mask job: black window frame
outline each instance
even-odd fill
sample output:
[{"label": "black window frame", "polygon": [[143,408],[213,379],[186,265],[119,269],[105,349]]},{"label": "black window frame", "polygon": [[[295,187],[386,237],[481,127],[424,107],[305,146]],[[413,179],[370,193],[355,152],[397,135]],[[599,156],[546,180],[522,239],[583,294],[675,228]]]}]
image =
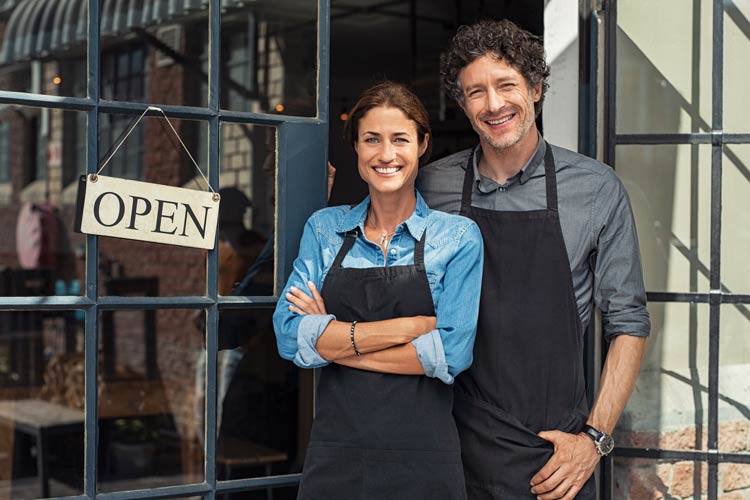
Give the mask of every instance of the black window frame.
[{"label": "black window frame", "polygon": [[[317,82],[316,117],[301,117],[279,114],[227,111],[220,107],[220,60],[222,0],[208,0],[209,43],[208,70],[208,101],[205,107],[158,105],[170,118],[196,120],[208,125],[207,177],[212,186],[219,186],[221,123],[233,123],[275,126],[277,139],[276,221],[275,242],[276,253],[275,290],[272,296],[218,296],[218,246],[206,254],[207,280],[204,295],[172,297],[133,297],[105,296],[99,288],[98,236],[86,236],[86,273],[85,288],[83,296],[0,297],[0,311],[20,311],[79,310],[85,313],[85,435],[83,495],[66,498],[119,500],[202,496],[210,500],[227,493],[298,485],[300,474],[291,474],[222,481],[217,480],[216,451],[217,423],[217,379],[212,374],[217,373],[218,329],[219,312],[226,309],[273,308],[279,291],[290,272],[305,221],[313,211],[325,206],[327,197],[326,167],[329,117],[328,108],[330,25],[330,0],[318,0],[317,35]],[[97,492],[98,420],[97,372],[100,319],[102,311],[134,309],[149,311],[172,308],[206,310],[206,353],[205,419],[206,423],[204,477],[201,483],[107,493]],[[138,116],[150,103],[105,100],[101,98],[100,33],[100,0],[86,0],[88,4],[87,25],[87,98],[66,97],[0,90],[0,104],[84,112],[87,117],[86,136],[86,173],[95,173],[101,156],[98,139],[100,114],[108,113]],[[157,112],[149,111],[149,116],[160,116]]]},{"label": "black window frame", "polygon": [[[721,452],[718,445],[719,419],[718,415],[720,364],[720,309],[723,304],[750,305],[750,295],[731,293],[721,284],[722,186],[722,167],[724,146],[734,144],[750,144],[750,134],[738,133],[727,133],[723,130],[724,100],[723,84],[724,68],[724,28],[725,2],[721,0],[712,0],[712,56],[711,103],[712,117],[709,131],[689,133],[618,133],[616,129],[617,40],[617,0],[606,1],[592,0],[583,4],[579,25],[581,36],[580,55],[581,67],[579,121],[579,150],[593,157],[597,157],[597,138],[601,138],[601,155],[604,162],[617,170],[615,151],[618,145],[707,145],[711,147],[710,250],[709,280],[711,289],[706,293],[647,291],[647,301],[653,303],[684,303],[694,307],[705,303],[709,308],[708,394],[707,445],[705,450],[682,450],[655,448],[616,447],[611,455],[602,460],[598,497],[607,500],[614,498],[614,459],[618,457],[681,461],[707,464],[708,476],[706,488],[708,500],[717,500],[719,493],[719,465],[726,463],[750,464],[750,454]],[[590,335],[587,340],[586,355],[587,379],[589,383],[589,399],[593,398],[596,380],[607,348]],[[599,41],[603,41],[603,87],[600,94],[598,84]],[[600,106],[602,123],[600,130],[598,123]]]}]

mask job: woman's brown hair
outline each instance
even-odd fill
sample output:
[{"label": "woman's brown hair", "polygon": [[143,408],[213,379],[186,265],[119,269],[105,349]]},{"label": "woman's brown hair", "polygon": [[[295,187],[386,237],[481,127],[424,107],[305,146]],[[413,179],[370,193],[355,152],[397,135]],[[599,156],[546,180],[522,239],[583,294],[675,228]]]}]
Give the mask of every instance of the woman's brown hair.
[{"label": "woman's brown hair", "polygon": [[426,137],[428,137],[427,147],[424,153],[420,156],[419,165],[425,164],[429,159],[432,149],[432,135],[427,111],[419,98],[406,85],[390,81],[385,81],[367,89],[362,93],[354,106],[349,113],[345,123],[343,133],[345,141],[354,147],[358,139],[359,122],[369,110],[380,106],[391,107],[399,109],[416,124],[418,139],[420,146]]}]

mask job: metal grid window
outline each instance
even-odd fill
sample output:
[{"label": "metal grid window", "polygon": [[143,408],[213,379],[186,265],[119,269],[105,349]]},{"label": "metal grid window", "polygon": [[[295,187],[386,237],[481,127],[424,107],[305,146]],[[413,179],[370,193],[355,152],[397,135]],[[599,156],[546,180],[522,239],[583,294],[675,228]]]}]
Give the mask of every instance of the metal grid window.
[{"label": "metal grid window", "polygon": [[[207,253],[204,294],[173,297],[151,296],[107,296],[100,286],[101,267],[98,237],[88,235],[85,239],[85,282],[82,288],[65,288],[65,283],[37,296],[10,294],[0,297],[0,313],[66,311],[83,317],[85,399],[83,496],[70,498],[104,498],[108,499],[167,498],[203,496],[210,500],[221,494],[251,490],[264,490],[295,485],[299,480],[298,474],[217,481],[217,377],[210,375],[217,373],[218,331],[219,313],[226,310],[272,308],[276,301],[275,296],[220,296],[218,289],[219,255],[218,248]],[[109,312],[134,310],[159,312],[179,309],[205,310],[205,332],[206,370],[204,462],[201,482],[160,488],[120,491],[105,493],[98,491],[98,479],[102,473],[97,460],[100,435],[98,412],[99,400],[98,361],[102,318]],[[158,104],[170,118],[198,121],[208,128],[207,150],[208,179],[212,186],[219,186],[219,171],[222,125],[250,125],[272,127],[276,129],[276,178],[275,283],[278,288],[288,276],[305,220],[315,210],[326,204],[326,160],[327,150],[330,0],[320,0],[317,12],[317,79],[316,112],[314,117],[298,117],[282,114],[259,113],[222,110],[220,53],[223,0],[203,1],[208,7],[208,86],[207,107]],[[100,31],[106,29],[100,15],[102,6],[109,3],[98,0],[87,0],[86,24],[79,24],[79,31],[85,27],[87,46],[86,97],[67,97],[0,90],[0,104],[34,107],[78,112],[86,115],[85,144],[86,173],[94,173],[100,160],[99,135],[103,113],[137,116],[151,103],[105,100],[102,91],[103,68],[100,62]],[[158,15],[167,15],[167,2],[160,2],[165,11]]]},{"label": "metal grid window", "polygon": [[[720,401],[748,418],[746,403],[725,394],[733,385],[729,371],[721,371],[722,325],[727,309],[735,309],[746,320],[750,296],[725,284],[742,269],[722,265],[722,256],[728,251],[726,239],[728,213],[721,208],[725,203],[727,167],[744,168],[732,147],[750,143],[750,134],[724,130],[725,116],[738,102],[730,102],[725,91],[725,50],[725,18],[747,27],[747,18],[730,2],[715,0],[711,2],[678,2],[686,20],[683,31],[677,35],[672,16],[661,16],[656,5],[645,2],[605,2],[604,7],[604,98],[603,159],[627,179],[633,166],[622,151],[645,151],[640,158],[656,158],[648,167],[655,169],[675,168],[670,189],[644,199],[670,202],[671,193],[689,198],[689,239],[683,241],[672,225],[666,228],[667,239],[654,239],[653,247],[667,247],[690,264],[677,281],[654,285],[654,277],[646,275],[649,308],[683,308],[687,325],[680,334],[681,338],[663,349],[667,354],[685,347],[684,369],[689,371],[687,378],[663,366],[660,372],[691,388],[690,403],[694,405],[688,443],[668,440],[658,426],[649,441],[638,443],[634,440],[616,449],[602,464],[601,498],[634,498],[631,493],[616,490],[618,459],[627,464],[618,466],[630,474],[628,481],[635,481],[633,471],[639,466],[654,467],[654,483],[660,483],[664,497],[672,499],[674,475],[669,476],[669,468],[680,462],[688,473],[688,496],[707,494],[709,500],[725,495],[726,468],[728,464],[750,464],[748,450],[731,451],[721,433]],[[660,39],[661,68],[637,41],[665,36],[683,36],[687,43],[681,45]],[[668,68],[680,68],[693,79],[678,89],[669,88],[675,83],[662,71],[669,57],[682,61]],[[642,253],[649,254],[649,233],[664,234],[664,222],[654,218],[651,226],[640,224]],[[586,54],[598,36],[594,21],[583,30],[589,45],[582,49],[583,60],[596,61],[596,55]],[[673,156],[683,153],[690,167],[679,172],[679,166],[658,160],[666,147]],[[646,183],[658,183],[663,172],[656,170],[640,174]],[[617,9],[632,16],[631,33],[625,33]],[[625,94],[636,99],[632,113],[617,97]],[[584,124],[582,131],[591,149],[595,149],[592,131]],[[662,23],[652,36],[648,31],[650,17]],[[581,122],[594,119],[591,110],[582,109]],[[664,479],[655,474],[658,464],[666,464]],[[658,401],[650,402],[662,412],[670,410]],[[622,119],[627,114],[641,113],[640,119]],[[663,109],[677,115],[670,121],[664,117]],[[631,200],[638,211],[639,202],[631,191]],[[743,346],[722,346],[726,350],[747,348]],[[647,64],[632,65],[634,57]],[[583,102],[595,102],[590,94]],[[648,103],[655,104],[657,109],[649,109]],[[675,198],[672,206],[681,207]]]}]

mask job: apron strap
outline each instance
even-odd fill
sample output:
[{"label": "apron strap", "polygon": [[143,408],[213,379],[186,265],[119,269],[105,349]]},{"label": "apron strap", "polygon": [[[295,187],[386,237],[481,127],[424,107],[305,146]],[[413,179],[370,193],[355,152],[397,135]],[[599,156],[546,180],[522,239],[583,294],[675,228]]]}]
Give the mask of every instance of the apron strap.
[{"label": "apron strap", "polygon": [[475,148],[472,149],[466,165],[462,191],[460,214],[466,216],[469,212],[471,204],[474,179],[474,164],[473,164]]},{"label": "apron strap", "polygon": [[424,248],[427,230],[425,229],[422,236],[415,244],[414,251],[414,265],[419,266],[424,266]]},{"label": "apron strap", "polygon": [[336,256],[332,266],[334,268],[342,267],[342,263],[345,257],[349,251],[352,247],[359,233],[359,227],[345,233],[345,238],[342,246]]},{"label": "apron strap", "polygon": [[545,141],[545,153],[544,157],[547,209],[557,212],[558,208],[557,190],[556,175],[554,158],[550,144]]},{"label": "apron strap", "polygon": [[[547,208],[556,212],[558,210],[557,187],[554,157],[550,144],[545,141],[545,155],[544,155]],[[471,202],[474,179],[474,156],[475,148],[473,148],[469,156],[466,166],[462,190],[460,214],[466,216],[469,212],[471,206]]]},{"label": "apron strap", "polygon": [[[359,227],[345,233],[345,239],[333,262],[332,267],[341,267],[344,259],[352,247],[359,233]],[[414,252],[414,265],[424,265],[424,249],[426,237],[426,229],[425,229],[420,239],[415,243]]]}]

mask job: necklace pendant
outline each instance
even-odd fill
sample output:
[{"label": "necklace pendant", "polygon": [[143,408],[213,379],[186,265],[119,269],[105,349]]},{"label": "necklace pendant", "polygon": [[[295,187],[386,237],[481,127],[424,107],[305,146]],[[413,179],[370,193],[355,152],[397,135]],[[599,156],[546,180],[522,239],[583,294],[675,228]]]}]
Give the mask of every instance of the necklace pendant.
[{"label": "necklace pendant", "polygon": [[383,246],[387,240],[388,236],[387,233],[383,232],[381,235],[380,240],[380,246]]}]

